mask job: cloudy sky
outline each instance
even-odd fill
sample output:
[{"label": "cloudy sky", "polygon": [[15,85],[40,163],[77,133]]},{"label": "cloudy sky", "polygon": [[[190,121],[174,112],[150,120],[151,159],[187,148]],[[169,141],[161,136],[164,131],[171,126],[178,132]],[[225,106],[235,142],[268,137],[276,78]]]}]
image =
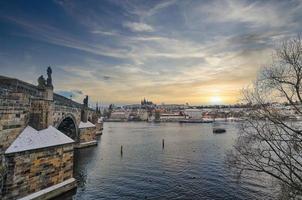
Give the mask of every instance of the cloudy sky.
[{"label": "cloudy sky", "polygon": [[72,93],[74,100],[80,100],[86,93],[95,102],[100,100],[103,104],[114,103],[118,104],[139,103],[143,96],[157,103],[183,103],[198,104],[235,103],[239,97],[240,89],[248,84],[256,77],[257,71],[260,67],[269,63],[271,59],[272,49],[281,40],[301,33],[302,27],[302,0],[282,1],[208,0],[173,0],[159,1],[111,0],[106,1],[96,0],[79,1],[57,0],[50,1],[32,0],[2,0],[0,4],[0,74],[20,79],[35,84],[39,75],[46,74],[46,67],[50,65],[53,69],[53,80],[56,92],[68,96]]}]

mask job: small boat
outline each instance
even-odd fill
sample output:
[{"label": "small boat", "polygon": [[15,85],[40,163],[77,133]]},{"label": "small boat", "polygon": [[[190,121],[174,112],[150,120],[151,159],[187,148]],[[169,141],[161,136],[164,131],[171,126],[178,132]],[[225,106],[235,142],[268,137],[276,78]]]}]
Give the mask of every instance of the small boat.
[{"label": "small boat", "polygon": [[185,120],[180,120],[179,123],[211,123],[214,121],[212,120],[198,119],[187,119]]},{"label": "small boat", "polygon": [[202,121],[204,123],[213,123],[215,121],[213,119],[209,118],[203,118]]},{"label": "small boat", "polygon": [[179,123],[203,123],[203,121],[201,120],[197,120],[193,119],[195,120],[191,119],[186,119],[188,120],[180,120]]},{"label": "small boat", "polygon": [[213,128],[213,133],[224,133],[227,131],[225,129],[221,128]]}]

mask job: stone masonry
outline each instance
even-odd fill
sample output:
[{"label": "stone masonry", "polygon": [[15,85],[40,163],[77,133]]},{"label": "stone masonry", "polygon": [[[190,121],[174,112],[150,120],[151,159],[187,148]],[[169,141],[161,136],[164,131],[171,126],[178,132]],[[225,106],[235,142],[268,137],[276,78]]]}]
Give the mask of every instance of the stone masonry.
[{"label": "stone masonry", "polygon": [[46,128],[50,125],[53,124],[53,102],[50,100],[38,99],[34,99],[32,100],[30,116],[29,125],[39,130]]},{"label": "stone masonry", "polygon": [[24,128],[26,123],[28,122],[29,115],[30,109],[30,104],[29,99],[27,95],[22,93],[9,93],[11,94],[1,95],[0,98],[0,165],[4,157],[3,156],[4,152],[10,145],[18,136]]},{"label": "stone masonry", "polygon": [[4,196],[3,199],[14,199],[26,196],[27,195],[39,191],[43,189],[62,182],[73,177],[73,144],[66,144],[68,145],[58,146],[30,151],[19,152],[11,154],[6,156],[8,172],[6,183],[3,192]]},{"label": "stone masonry", "polygon": [[91,127],[87,128],[80,128],[80,143],[85,143],[93,141],[97,140],[96,139],[96,127]]},{"label": "stone masonry", "polygon": [[[90,122],[96,120],[96,112],[92,109],[88,107],[88,97],[86,97],[85,105],[73,101],[57,94],[53,93],[53,88],[51,76],[51,68],[49,67],[47,71],[48,76],[47,81],[42,75],[38,78],[38,87],[16,79],[0,76],[0,199],[15,199],[29,195],[63,182],[67,180],[71,180],[73,176],[73,153],[74,147],[79,145],[72,143],[65,144],[59,142],[58,145],[48,146],[20,151],[7,153],[7,149],[17,140],[28,125],[38,132],[46,129],[51,125],[57,132],[60,124],[65,118],[72,116],[73,122],[76,128],[77,137],[74,141],[81,143],[97,144],[96,137],[96,126]],[[91,125],[80,128],[80,126],[83,112],[84,114],[85,122]],[[71,188],[75,186],[75,182],[72,181]],[[68,134],[58,131],[62,134]]]},{"label": "stone masonry", "polygon": [[102,135],[103,125],[103,123],[101,119],[98,119],[96,125],[95,123],[96,129],[96,135]]}]

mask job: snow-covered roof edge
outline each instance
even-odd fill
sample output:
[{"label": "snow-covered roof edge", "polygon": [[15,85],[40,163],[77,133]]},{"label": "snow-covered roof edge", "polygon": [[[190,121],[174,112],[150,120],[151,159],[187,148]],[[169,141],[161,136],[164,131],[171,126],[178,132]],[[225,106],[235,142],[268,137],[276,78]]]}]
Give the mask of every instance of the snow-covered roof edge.
[{"label": "snow-covered roof edge", "polygon": [[95,125],[88,121],[87,122],[83,122],[81,121],[79,125],[80,130],[82,128],[96,127],[95,126]]},{"label": "snow-covered roof edge", "polygon": [[40,149],[48,147],[59,146],[74,143],[75,141],[57,129],[52,126],[50,126],[46,129],[45,129],[38,131],[30,126],[27,126],[19,135],[10,146],[6,149],[5,154],[10,154],[15,153],[32,150]]}]

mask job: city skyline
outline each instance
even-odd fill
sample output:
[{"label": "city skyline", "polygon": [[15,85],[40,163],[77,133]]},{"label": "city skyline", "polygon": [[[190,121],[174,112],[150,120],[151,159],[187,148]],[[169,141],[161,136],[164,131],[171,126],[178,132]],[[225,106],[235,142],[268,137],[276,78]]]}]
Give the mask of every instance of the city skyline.
[{"label": "city skyline", "polygon": [[72,95],[74,100],[81,101],[84,95],[88,95],[93,102],[100,101],[105,104],[113,103],[118,104],[138,103],[145,97],[159,104],[163,102],[170,103],[188,103],[193,105],[204,104],[232,104],[238,101],[241,89],[255,79],[259,68],[270,63],[273,48],[279,41],[301,33],[302,0],[282,1],[174,1],[59,1],[0,1],[0,55],[1,75],[17,78],[37,85],[37,78],[44,73],[49,64],[53,69],[53,83],[56,92],[67,97]]}]

